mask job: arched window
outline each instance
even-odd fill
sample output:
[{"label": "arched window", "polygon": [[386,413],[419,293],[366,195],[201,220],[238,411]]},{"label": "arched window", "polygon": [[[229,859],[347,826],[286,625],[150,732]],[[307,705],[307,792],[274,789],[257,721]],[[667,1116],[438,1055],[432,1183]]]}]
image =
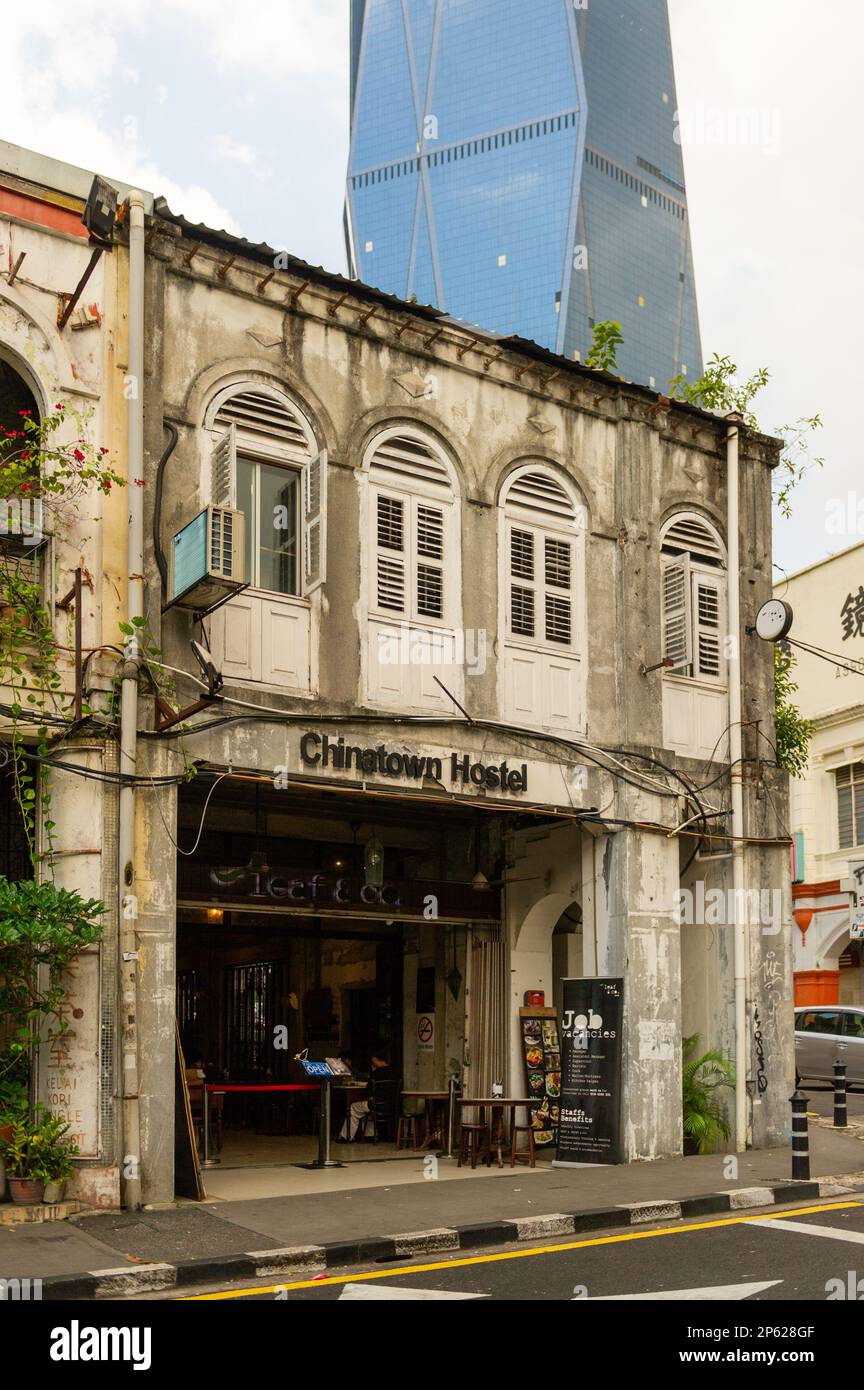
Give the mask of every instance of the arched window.
[{"label": "arched window", "polygon": [[675,675],[717,683],[724,681],[722,641],[726,620],[726,556],[722,541],[713,526],[696,513],[678,513],[667,522],[661,534],[661,549],[663,569],[663,656],[673,664],[668,668]]},{"label": "arched window", "polygon": [[426,439],[405,433],[389,432],[374,443],[368,465],[374,520],[371,609],[387,615],[400,615],[412,622],[449,622],[453,600],[452,587],[447,584],[447,566],[452,564],[454,495],[449,466],[442,452]]},{"label": "arched window", "polygon": [[504,632],[504,717],[530,725],[579,731],[584,725],[584,508],[577,500],[575,490],[548,467],[530,464],[518,470],[507,482],[501,498],[502,526],[502,609]]},{"label": "arched window", "polygon": [[21,411],[30,411],[35,419],[39,419],[40,413],[35,397],[24,379],[10,363],[0,356],[0,430],[4,436],[21,429]]},{"label": "arched window", "polygon": [[[32,496],[32,487],[39,479],[38,464],[31,464],[25,468],[22,480],[27,485],[21,493],[0,498],[0,544],[9,567],[35,583],[39,574],[39,564],[36,547],[42,535],[42,499]],[[27,453],[21,433],[25,414],[38,422],[41,417],[39,404],[25,377],[9,362],[0,355],[0,465],[4,458],[16,460],[16,468],[21,466],[21,453]]]},{"label": "arched window", "polygon": [[367,691],[372,702],[440,709],[449,703],[434,678],[437,674],[457,696],[462,687],[462,667],[456,662],[455,635],[461,621],[459,503],[456,477],[447,455],[435,439],[414,428],[402,426],[385,430],[372,440],[364,458],[367,498],[369,654]]},{"label": "arched window", "polygon": [[320,453],[311,425],[296,405],[278,389],[260,383],[223,391],[211,407],[212,429],[216,435],[211,458],[211,494],[214,505],[236,508],[245,516],[246,578],[253,589],[288,595],[309,594],[325,580],[326,458]]},{"label": "arched window", "polygon": [[317,687],[317,660],[320,600],[314,597],[325,581],[327,466],[326,451],[320,450],[311,424],[301,409],[278,387],[260,383],[242,383],[222,390],[210,404],[205,423],[210,432],[210,496],[213,506],[238,509],[244,516],[244,566],[248,588],[214,611],[209,620],[213,658],[227,680],[259,683],[299,694],[312,694]]}]

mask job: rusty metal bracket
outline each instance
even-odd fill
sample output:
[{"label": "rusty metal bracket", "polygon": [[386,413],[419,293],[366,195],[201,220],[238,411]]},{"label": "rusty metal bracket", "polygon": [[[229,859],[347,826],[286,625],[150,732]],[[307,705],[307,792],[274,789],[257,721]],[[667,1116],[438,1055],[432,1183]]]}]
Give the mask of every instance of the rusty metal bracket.
[{"label": "rusty metal bracket", "polygon": [[13,284],[20,268],[26,256],[27,252],[23,250],[18,256],[15,262],[11,267],[8,274],[7,283],[10,287]]},{"label": "rusty metal bracket", "polygon": [[181,710],[175,711],[169,703],[161,696],[157,696],[155,703],[156,709],[156,732],[161,733],[199,712],[221,701],[221,697],[217,695],[207,695]]},{"label": "rusty metal bracket", "polygon": [[338,310],[350,296],[350,292],[346,292],[336,301],[328,304],[328,315],[335,318],[335,317]]},{"label": "rusty metal bracket", "polygon": [[58,305],[58,331],[62,332],[66,325],[80,298],[98,262],[106,248],[104,244],[94,246],[89,263],[72,295],[61,293]]}]

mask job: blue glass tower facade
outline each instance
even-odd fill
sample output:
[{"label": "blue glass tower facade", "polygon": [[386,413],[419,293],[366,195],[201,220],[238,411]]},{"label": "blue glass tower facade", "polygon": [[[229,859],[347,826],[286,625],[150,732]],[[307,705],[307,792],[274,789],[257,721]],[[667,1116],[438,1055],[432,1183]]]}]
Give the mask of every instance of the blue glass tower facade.
[{"label": "blue glass tower facade", "polygon": [[625,342],[618,359],[622,375],[662,389],[677,372],[699,374],[701,355],[681,149],[675,138],[676,99],[666,0],[550,0],[351,0],[351,137],[346,205],[346,234],[351,274],[387,291],[428,304],[497,332],[528,338],[568,356],[588,354],[594,324],[607,318],[621,321]]}]

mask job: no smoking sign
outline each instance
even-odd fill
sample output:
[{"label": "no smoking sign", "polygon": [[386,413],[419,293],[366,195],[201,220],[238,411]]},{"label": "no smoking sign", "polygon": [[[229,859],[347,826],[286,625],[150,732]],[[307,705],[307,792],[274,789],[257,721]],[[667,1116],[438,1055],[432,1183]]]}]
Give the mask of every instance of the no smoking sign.
[{"label": "no smoking sign", "polygon": [[434,1015],[421,1013],[418,1017],[417,1026],[417,1038],[419,1050],[427,1051],[434,1050]]}]

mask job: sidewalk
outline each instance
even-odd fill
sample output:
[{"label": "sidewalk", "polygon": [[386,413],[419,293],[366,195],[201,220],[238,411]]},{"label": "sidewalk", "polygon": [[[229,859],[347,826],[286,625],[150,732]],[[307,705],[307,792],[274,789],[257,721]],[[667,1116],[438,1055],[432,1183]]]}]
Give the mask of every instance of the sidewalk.
[{"label": "sidewalk", "polygon": [[[424,1180],[422,1159],[377,1165],[379,1186],[332,1190],[321,1172],[327,1190],[311,1195],[183,1204],[162,1210],[81,1215],[68,1222],[0,1226],[0,1278],[41,1278],[48,1298],[86,1297],[291,1271],[298,1277],[309,1271],[396,1257],[419,1250],[444,1250],[700,1215],[819,1197],[819,1178],[864,1191],[864,1149],[860,1139],[817,1124],[811,1126],[811,1184],[796,1189],[791,1182],[791,1157],[789,1148],[740,1154],[734,1182],[725,1177],[728,1160],[721,1155],[675,1159],[610,1168],[554,1169],[548,1166],[471,1172],[446,1163],[447,1181]],[[105,1271],[122,1271],[129,1277],[106,1278]],[[381,1172],[393,1168],[396,1182]]]}]

